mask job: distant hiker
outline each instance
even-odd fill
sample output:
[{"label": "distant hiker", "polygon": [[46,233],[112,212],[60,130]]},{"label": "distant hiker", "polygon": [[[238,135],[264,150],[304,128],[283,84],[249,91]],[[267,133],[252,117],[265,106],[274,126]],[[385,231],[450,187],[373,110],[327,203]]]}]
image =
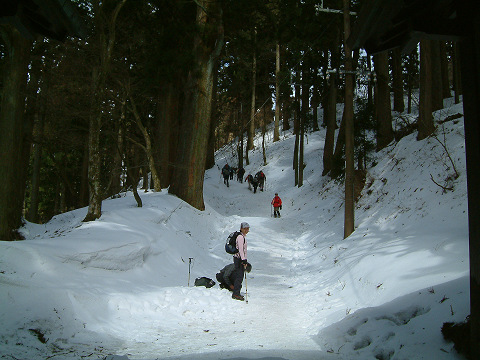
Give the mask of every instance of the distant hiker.
[{"label": "distant hiker", "polygon": [[227,164],[222,168],[222,173],[224,180],[224,184],[228,186],[226,187],[229,187],[229,181],[230,171],[230,167],[227,162]]},{"label": "distant hiker", "polygon": [[238,170],[234,167],[230,167],[230,180],[233,180],[234,176],[234,173]]},{"label": "distant hiker", "polygon": [[236,246],[239,252],[233,255],[234,265],[234,285],[232,299],[244,301],[244,297],[240,293],[244,276],[244,272],[248,264],[247,259],[247,243],[246,236],[249,231],[250,226],[247,222],[242,222],[240,228],[241,234],[238,235],[236,241]]},{"label": "distant hiker", "polygon": [[282,201],[280,197],[279,198],[278,193],[275,193],[275,195],[271,203],[273,205],[274,211],[274,217],[281,217],[279,209],[280,210],[282,210]]},{"label": "distant hiker", "polygon": [[248,187],[250,191],[253,185],[254,191],[254,193],[256,193],[258,185],[258,179],[257,179],[250,174],[245,178],[245,181],[248,181]]},{"label": "distant hiker", "polygon": [[262,191],[264,190],[264,186],[266,179],[266,177],[264,173],[260,169],[260,171],[256,173],[255,177],[257,178],[260,191]]},{"label": "distant hiker", "polygon": [[242,167],[237,170],[237,180],[242,183],[243,183],[243,177],[245,173],[245,169]]},{"label": "distant hiker", "polygon": [[[223,268],[220,272],[216,274],[216,278],[219,283],[220,288],[225,289],[223,288],[230,290],[228,291],[233,291],[234,289],[235,275],[235,265],[236,264],[232,263]],[[247,263],[245,270],[248,274],[251,271],[252,267],[250,263]]]}]

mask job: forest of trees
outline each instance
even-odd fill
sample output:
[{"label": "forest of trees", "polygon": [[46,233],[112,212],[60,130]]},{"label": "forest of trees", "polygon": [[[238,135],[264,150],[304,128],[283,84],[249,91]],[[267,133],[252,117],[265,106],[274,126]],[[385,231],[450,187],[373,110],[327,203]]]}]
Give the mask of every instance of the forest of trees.
[{"label": "forest of trees", "polygon": [[[214,166],[214,151],[230,142],[238,166],[248,165],[248,154],[253,148],[255,131],[265,132],[268,124],[274,127],[274,141],[292,127],[296,138],[292,159],[296,187],[303,184],[303,148],[306,134],[326,127],[323,176],[344,177],[349,187],[360,184],[369,165],[369,153],[380,150],[401,136],[416,131],[420,140],[435,132],[432,111],[441,108],[443,98],[460,95],[457,51],[454,43],[424,39],[412,53],[404,55],[394,50],[370,56],[365,53],[345,51],[345,39],[362,1],[265,0],[181,1],[73,0],[88,29],[87,36],[71,37],[62,42],[40,37],[33,40],[23,39],[10,24],[0,25],[1,116],[0,149],[2,156],[0,174],[6,185],[0,192],[0,239],[12,240],[21,237],[16,231],[24,219],[38,223],[47,222],[53,215],[88,205],[85,222],[100,218],[102,200],[128,189],[135,191],[141,178],[146,189],[166,190],[203,211],[203,182],[205,170]],[[16,94],[14,118],[23,122],[20,130],[8,130],[7,105],[12,103],[12,94]],[[392,114],[410,110],[419,105],[419,118],[413,122],[393,118]],[[342,121],[337,123],[336,103],[345,103]],[[326,8],[350,10],[343,13],[322,11],[320,3]],[[323,112],[323,121],[319,124],[318,111]],[[375,133],[374,143],[365,133]],[[140,207],[141,198],[135,194]]]}]

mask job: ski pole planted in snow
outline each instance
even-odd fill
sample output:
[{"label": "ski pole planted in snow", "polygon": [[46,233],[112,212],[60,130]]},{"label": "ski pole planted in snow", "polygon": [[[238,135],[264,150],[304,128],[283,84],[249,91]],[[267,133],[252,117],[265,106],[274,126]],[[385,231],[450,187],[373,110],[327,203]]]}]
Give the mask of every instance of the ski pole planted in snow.
[{"label": "ski pole planted in snow", "polygon": [[248,296],[247,281],[247,274],[246,272],[244,273],[245,277],[245,301],[248,305]]},{"label": "ski pole planted in snow", "polygon": [[190,286],[189,283],[190,283],[190,279],[191,263],[193,258],[189,258],[189,270],[188,277],[188,281],[187,285]]}]

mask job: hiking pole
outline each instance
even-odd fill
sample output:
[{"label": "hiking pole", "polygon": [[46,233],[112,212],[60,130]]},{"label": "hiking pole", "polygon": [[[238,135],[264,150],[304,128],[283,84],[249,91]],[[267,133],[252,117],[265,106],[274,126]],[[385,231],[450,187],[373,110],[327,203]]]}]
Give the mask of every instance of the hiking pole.
[{"label": "hiking pole", "polygon": [[248,296],[247,281],[247,274],[246,272],[244,273],[245,277],[245,300],[248,305]]},{"label": "hiking pole", "polygon": [[191,271],[190,273],[191,266],[191,262],[193,258],[190,257],[189,260],[189,266],[188,281],[188,286],[191,286],[189,285],[190,279],[190,275]]},{"label": "hiking pole", "polygon": [[273,217],[273,206],[271,203],[271,217]]}]

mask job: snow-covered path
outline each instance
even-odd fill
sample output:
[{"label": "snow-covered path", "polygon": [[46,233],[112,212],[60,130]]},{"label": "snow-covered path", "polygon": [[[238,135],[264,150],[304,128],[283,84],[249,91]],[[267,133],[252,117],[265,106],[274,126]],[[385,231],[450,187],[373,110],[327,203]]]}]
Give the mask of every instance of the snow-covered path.
[{"label": "snow-covered path", "polygon": [[[446,176],[442,148],[433,140],[418,142],[413,134],[380,155],[378,165],[369,170],[366,190],[356,207],[356,232],[343,240],[343,185],[320,176],[324,133],[309,134],[305,157],[305,182],[301,188],[294,187],[291,159],[294,137],[270,145],[267,154],[268,165],[264,168],[260,151],[250,153],[251,164],[246,171],[254,173],[263,168],[267,176],[267,191],[253,194],[244,183],[232,181],[229,189],[224,185],[217,168],[206,171],[204,188],[205,210],[200,212],[166,191],[140,193],[144,206],[138,209],[132,194],[103,201],[101,219],[83,224],[86,208],[58,215],[46,224],[27,224],[23,230],[26,242],[0,242],[0,324],[0,357],[8,359],[128,360],[225,360],[266,359],[271,360],[346,359],[427,359],[448,360],[458,358],[452,344],[445,341],[439,330],[445,321],[462,321],[468,314],[468,243],[463,130],[452,122],[445,125],[448,143],[461,174],[453,192],[442,193],[431,180],[431,174],[440,179]],[[238,229],[242,221],[249,221],[248,258],[254,269],[247,275],[248,303],[232,300],[228,290],[192,286],[196,277],[212,277],[233,259],[223,249],[228,233]],[[270,202],[276,190],[283,199],[282,219],[272,218]],[[225,160],[218,156],[217,165],[223,166]]]},{"label": "snow-covered path", "polygon": [[[304,251],[298,237],[299,230],[298,221],[284,211],[281,219],[272,218],[269,206],[273,193],[269,191],[252,193],[245,183],[232,182],[229,188],[207,178],[205,190],[206,213],[219,212],[218,220],[225,223],[225,234],[237,229],[242,221],[248,221],[251,227],[248,237],[248,259],[254,268],[243,284],[242,294],[247,296],[248,303],[231,299],[231,293],[216,286],[212,288],[179,286],[140,289],[138,293],[119,292],[117,287],[108,297],[101,299],[84,293],[76,309],[88,308],[93,300],[105,308],[105,319],[92,319],[90,330],[107,334],[110,339],[118,339],[116,354],[126,354],[132,359],[191,359],[194,353],[196,359],[237,359],[266,356],[275,359],[294,358],[299,360],[316,358],[321,359],[330,356],[313,340],[319,329],[313,323],[317,304],[297,290],[304,285],[297,264]],[[198,261],[192,267],[191,285],[196,276],[206,276],[215,279],[215,273],[233,260],[223,249],[223,236],[214,240],[213,252],[215,259],[205,266],[212,269],[212,264],[218,264],[211,273],[200,273]],[[226,211],[231,216],[222,216]]]}]

